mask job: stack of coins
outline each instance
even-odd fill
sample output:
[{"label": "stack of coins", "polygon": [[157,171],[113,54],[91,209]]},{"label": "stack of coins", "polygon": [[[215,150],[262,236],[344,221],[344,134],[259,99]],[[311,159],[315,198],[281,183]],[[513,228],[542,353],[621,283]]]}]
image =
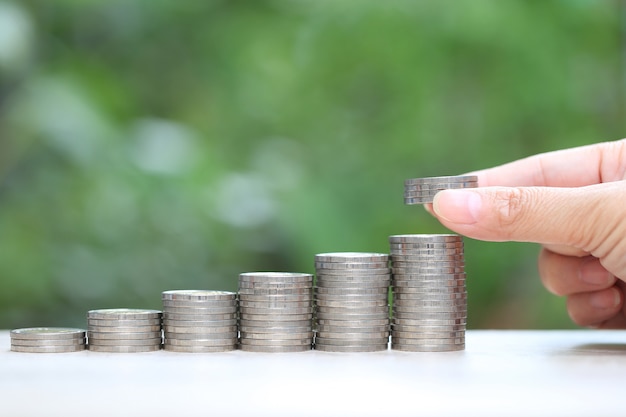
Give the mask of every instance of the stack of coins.
[{"label": "stack of coins", "polygon": [[478,187],[478,180],[477,176],[445,176],[441,177],[432,177],[412,179],[405,180],[404,185],[404,200],[405,204],[410,205],[432,203],[436,193],[442,190],[447,189],[474,188]]},{"label": "stack of coins", "polygon": [[219,352],[235,350],[238,342],[237,321],[237,301],[235,292],[203,290],[171,290],[162,292],[163,312],[164,348],[169,351],[198,353]]},{"label": "stack of coins", "polygon": [[155,351],[161,349],[162,336],[161,331],[161,311],[155,310],[133,309],[119,308],[121,309],[108,309],[92,310],[88,312],[88,347],[90,351],[104,352],[130,353]]},{"label": "stack of coins", "polygon": [[313,275],[304,273],[252,272],[240,274],[239,279],[240,331],[240,347],[242,351],[261,352],[297,352],[311,350],[313,341],[312,322],[312,297]]},{"label": "stack of coins", "polygon": [[430,235],[397,235],[389,237],[393,276],[392,280],[393,306],[392,331],[392,349],[408,351],[455,351],[464,349],[467,311],[467,295],[465,283],[464,260],[464,248],[461,236],[452,234]]},{"label": "stack of coins", "polygon": [[55,328],[40,327],[36,328],[31,328],[15,329],[10,332],[11,344],[11,350],[15,352],[42,353],[60,353],[73,352],[85,350],[86,345],[85,340],[85,330],[70,328]]},{"label": "stack of coins", "polygon": [[319,254],[315,256],[316,278],[315,300],[316,312],[316,326],[315,349],[324,351],[341,352],[366,352],[387,350],[389,338],[389,317],[388,294],[390,279],[389,254],[344,252]]}]

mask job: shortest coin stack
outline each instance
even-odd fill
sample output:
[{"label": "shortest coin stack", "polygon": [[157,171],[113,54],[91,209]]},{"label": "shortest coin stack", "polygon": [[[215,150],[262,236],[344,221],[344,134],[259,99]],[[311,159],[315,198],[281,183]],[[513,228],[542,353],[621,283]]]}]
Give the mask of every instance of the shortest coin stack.
[{"label": "shortest coin stack", "polygon": [[478,180],[477,176],[444,176],[440,177],[432,177],[412,179],[405,180],[404,185],[404,200],[405,204],[410,205],[432,203],[436,193],[442,190],[449,189],[474,188],[478,187]]},{"label": "shortest coin stack", "polygon": [[242,351],[259,352],[298,352],[311,350],[313,341],[312,320],[313,305],[312,296],[313,275],[304,273],[272,272],[240,273],[239,280],[240,327],[240,347]]},{"label": "shortest coin stack", "polygon": [[193,353],[200,353],[221,352],[235,350],[238,342],[237,321],[237,301],[235,292],[207,290],[171,290],[162,292],[163,312],[164,348],[169,351]]},{"label": "shortest coin stack", "polygon": [[63,353],[80,351],[85,350],[85,330],[72,328],[57,328],[40,327],[34,328],[15,329],[10,332],[11,342],[11,351],[17,352],[40,353]]},{"label": "shortest coin stack", "polygon": [[108,309],[92,310],[88,312],[88,347],[90,351],[103,352],[130,353],[156,351],[161,349],[162,338],[161,333],[161,311],[155,310],[131,309],[119,308],[121,309]]}]

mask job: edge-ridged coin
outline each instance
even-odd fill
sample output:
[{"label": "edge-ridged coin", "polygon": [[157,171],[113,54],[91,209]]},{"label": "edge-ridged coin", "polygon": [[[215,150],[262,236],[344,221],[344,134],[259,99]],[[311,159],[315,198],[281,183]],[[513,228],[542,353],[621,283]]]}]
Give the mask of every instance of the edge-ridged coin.
[{"label": "edge-ridged coin", "polygon": [[270,282],[264,283],[242,282],[239,283],[239,292],[243,289],[257,289],[261,290],[284,289],[289,289],[293,290],[298,289],[306,289],[312,287],[312,279],[311,281],[299,283],[290,283]]},{"label": "edge-ridged coin", "polygon": [[368,271],[373,270],[384,270],[388,268],[388,261],[380,262],[373,262],[369,263],[363,262],[322,262],[316,261],[314,265],[315,265],[316,270],[358,270],[356,271],[364,270]]},{"label": "edge-ridged coin", "polygon": [[235,292],[215,290],[168,290],[162,292],[162,300],[193,300],[198,301],[203,300],[207,301],[228,300],[233,300],[236,296]]},{"label": "edge-ridged coin", "polygon": [[313,314],[277,314],[273,315],[261,314],[251,314],[241,313],[240,318],[244,320],[257,321],[264,321],[268,322],[275,321],[289,321],[308,320],[312,319]]},{"label": "edge-ridged coin", "polygon": [[194,321],[219,321],[237,319],[237,313],[225,313],[215,314],[211,313],[201,314],[184,314],[164,312],[163,315],[164,322],[167,320]]},{"label": "edge-ridged coin", "polygon": [[342,327],[356,327],[379,326],[386,326],[390,323],[388,315],[387,317],[380,319],[366,319],[362,320],[356,319],[328,319],[318,318],[317,322],[318,326],[320,325],[324,325]]},{"label": "edge-ridged coin", "polygon": [[414,178],[405,180],[405,184],[424,184],[428,183],[451,182],[478,182],[478,177],[474,175],[456,175],[452,176],[438,176],[428,177]]},{"label": "edge-ridged coin", "polygon": [[163,319],[163,328],[172,327],[220,327],[237,326],[237,319],[235,318],[225,320],[183,320]]},{"label": "edge-ridged coin", "polygon": [[141,346],[126,346],[122,345],[114,346],[109,346],[89,345],[87,349],[94,352],[117,353],[138,353],[158,351],[162,349],[160,343],[159,345]]},{"label": "edge-ridged coin", "polygon": [[237,332],[237,326],[213,327],[207,327],[191,326],[187,327],[179,326],[168,326],[164,328],[164,332],[171,334],[219,334],[233,332]]},{"label": "edge-ridged coin", "polygon": [[278,303],[301,302],[310,302],[313,300],[313,296],[310,291],[305,292],[307,293],[299,294],[276,295],[268,294],[255,295],[243,294],[239,294],[239,303],[246,302],[251,303],[257,302]]},{"label": "edge-ridged coin", "polygon": [[170,300],[163,300],[162,303],[164,308],[176,307],[177,308],[220,308],[237,307],[237,302],[236,297],[231,300],[220,300],[216,301],[212,300],[208,301],[192,301]]},{"label": "edge-ridged coin", "polygon": [[186,339],[172,338],[166,339],[165,343],[170,346],[232,346],[237,344],[238,340],[235,336],[235,338],[227,338],[223,339],[219,338],[192,339]]},{"label": "edge-ridged coin", "polygon": [[86,346],[85,344],[80,344],[69,346],[21,346],[12,344],[10,350],[14,352],[27,353],[69,353],[83,351],[85,350]]},{"label": "edge-ridged coin", "polygon": [[70,346],[82,344],[86,342],[85,338],[73,338],[69,339],[12,339],[11,342],[12,345],[21,346],[42,346],[40,347],[49,346]]},{"label": "edge-ridged coin", "polygon": [[89,331],[87,332],[87,336],[88,340],[95,339],[115,339],[113,340],[136,339],[157,338],[161,336],[161,331],[148,332],[144,333],[126,332],[111,332]]},{"label": "edge-ridged coin", "polygon": [[309,286],[297,288],[256,288],[240,288],[239,290],[240,300],[242,295],[263,296],[270,296],[274,295],[279,296],[284,296],[288,295],[297,296],[301,295],[304,296],[310,294],[312,286]]},{"label": "edge-ridged coin", "polygon": [[317,288],[332,288],[351,289],[354,291],[359,291],[360,289],[381,288],[388,288],[391,282],[390,278],[385,280],[376,281],[368,282],[364,282],[356,284],[350,284],[339,281],[317,280]]},{"label": "edge-ridged coin", "polygon": [[345,346],[351,346],[380,345],[384,343],[387,344],[388,340],[388,337],[384,337],[368,339],[347,339],[327,338],[321,337],[316,335],[315,340],[315,346],[322,345]]},{"label": "edge-ridged coin", "polygon": [[328,339],[346,339],[358,341],[360,342],[364,340],[375,340],[384,339],[388,338],[390,334],[389,331],[377,332],[354,332],[350,333],[340,332],[334,332],[318,331],[316,334],[316,338],[318,337],[323,340]]},{"label": "edge-ridged coin", "polygon": [[244,309],[247,308],[283,308],[285,309],[302,308],[312,307],[312,300],[287,302],[279,301],[267,300],[269,301],[240,301],[240,308]]},{"label": "edge-ridged coin", "polygon": [[384,351],[388,350],[388,343],[366,346],[361,345],[351,346],[324,345],[315,345],[314,350],[325,352],[345,353],[358,352],[373,352]]},{"label": "edge-ridged coin", "polygon": [[393,350],[409,352],[424,352],[443,353],[448,352],[461,351],[465,349],[465,344],[452,345],[446,346],[424,346],[408,345],[404,345],[400,343],[393,343],[392,341],[391,348]]},{"label": "edge-ridged coin", "polygon": [[157,319],[161,317],[161,311],[159,310],[142,309],[120,308],[116,308],[112,309],[100,309],[88,311],[87,315],[88,319],[102,319],[106,320],[123,319],[129,320],[136,319]]},{"label": "edge-ridged coin", "polygon": [[285,327],[291,327],[296,328],[310,326],[313,324],[311,318],[306,319],[294,320],[248,320],[243,317],[240,321],[240,327],[248,326],[251,327],[278,327],[282,328]]},{"label": "edge-ridged coin", "polygon": [[309,339],[313,337],[313,332],[285,333],[270,333],[252,332],[242,331],[239,336],[243,339],[261,339],[280,340],[305,339]]},{"label": "edge-ridged coin", "polygon": [[398,301],[406,302],[419,301],[437,301],[441,302],[457,300],[467,300],[467,292],[460,292],[456,293],[431,294],[417,293],[394,293],[393,297],[394,303]]},{"label": "edge-ridged coin", "polygon": [[465,331],[439,332],[406,332],[393,330],[391,333],[392,341],[394,338],[401,339],[456,339],[465,337]]},{"label": "edge-ridged coin", "polygon": [[314,287],[314,293],[317,297],[324,295],[346,296],[369,295],[387,295],[389,291],[388,286],[384,286],[368,288],[361,288],[352,284],[349,288],[339,287]]},{"label": "edge-ridged coin", "polygon": [[385,332],[390,330],[390,326],[388,325],[362,326],[353,326],[355,327],[347,326],[316,325],[316,332],[322,332],[345,333],[364,333],[381,332]]},{"label": "edge-ridged coin", "polygon": [[425,325],[411,326],[407,325],[391,324],[392,331],[396,331],[413,333],[426,332],[458,332],[466,330],[466,324],[444,325]]},{"label": "edge-ridged coin", "polygon": [[307,334],[312,332],[313,328],[311,324],[307,326],[297,327],[280,327],[274,326],[270,327],[262,326],[239,326],[240,333],[243,333],[260,334],[258,333],[279,335],[286,334],[294,334],[305,333]]},{"label": "edge-ridged coin", "polygon": [[273,353],[289,353],[304,352],[312,350],[312,345],[292,346],[268,346],[246,345],[240,345],[240,350],[243,351],[250,352]]},{"label": "edge-ridged coin", "polygon": [[388,254],[378,253],[356,252],[337,252],[333,253],[321,253],[315,255],[315,262],[336,262],[340,263],[347,262],[386,262],[388,259]]},{"label": "edge-ridged coin", "polygon": [[237,305],[227,307],[215,307],[217,308],[210,307],[206,308],[196,307],[163,307],[163,313],[174,314],[181,314],[200,315],[209,314],[209,315],[216,314],[222,314],[237,313]]},{"label": "edge-ridged coin", "polygon": [[237,331],[229,331],[231,332],[211,333],[164,333],[164,340],[176,339],[183,340],[191,340],[214,339],[231,339],[239,337]]},{"label": "edge-ridged coin", "polygon": [[418,326],[436,326],[459,325],[466,325],[467,321],[467,317],[457,318],[449,318],[441,317],[421,319],[417,318],[410,318],[408,319],[395,317],[391,320],[393,325]]},{"label": "edge-ridged coin", "polygon": [[441,307],[446,307],[467,306],[467,299],[454,299],[434,300],[430,299],[426,300],[403,300],[397,299],[392,302],[392,307],[398,307],[402,308],[409,307],[418,308]]},{"label": "edge-ridged coin", "polygon": [[240,338],[240,346],[270,346],[274,347],[289,346],[306,346],[311,345],[313,341],[313,337],[309,337],[301,339],[260,339]]},{"label": "edge-ridged coin", "polygon": [[334,301],[326,300],[319,298],[316,302],[316,307],[343,308],[363,308],[378,307],[383,306],[388,307],[388,301],[386,297],[375,300],[367,301],[352,300],[347,298],[343,301]]},{"label": "edge-ridged coin", "polygon": [[257,315],[255,314],[264,315],[290,315],[313,314],[313,305],[305,307],[276,308],[263,308],[243,307],[240,309],[241,315],[245,314],[250,315]]},{"label": "edge-ridged coin", "polygon": [[111,320],[99,319],[88,319],[89,326],[108,327],[130,327],[139,326],[143,327],[148,326],[160,326],[162,321],[159,317],[158,319],[127,319],[115,319]]},{"label": "edge-ridged coin", "polygon": [[145,346],[160,345],[162,341],[161,337],[157,338],[135,339],[105,339],[89,338],[89,345],[92,346]]},{"label": "edge-ridged coin", "polygon": [[94,331],[106,333],[144,333],[160,331],[161,329],[161,325],[147,326],[121,327],[123,326],[96,326],[88,325],[88,331]]},{"label": "edge-ridged coin", "polygon": [[60,339],[77,339],[84,338],[87,330],[75,328],[39,327],[34,327],[32,328],[26,328],[14,329],[10,331],[10,337],[12,340],[19,339],[49,340]]},{"label": "edge-ridged coin", "polygon": [[164,344],[163,349],[168,352],[185,353],[215,353],[228,352],[233,351],[237,349],[237,345],[217,346],[189,346],[171,345],[166,341]]}]

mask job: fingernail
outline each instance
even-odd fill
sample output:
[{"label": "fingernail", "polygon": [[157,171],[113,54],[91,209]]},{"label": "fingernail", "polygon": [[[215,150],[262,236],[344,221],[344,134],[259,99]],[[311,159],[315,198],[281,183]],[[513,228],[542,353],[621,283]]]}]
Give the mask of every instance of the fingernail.
[{"label": "fingernail", "polygon": [[610,288],[609,290],[605,291],[596,292],[591,294],[589,301],[592,307],[600,309],[607,309],[616,307],[620,302],[620,295],[619,291],[615,288]]},{"label": "fingernail", "polygon": [[481,196],[478,192],[467,190],[443,190],[436,194],[433,203],[433,209],[436,215],[452,223],[465,224],[471,224],[476,223],[482,204],[482,200]]},{"label": "fingernail", "polygon": [[614,276],[601,265],[598,259],[592,258],[588,258],[583,261],[579,269],[579,278],[584,282],[593,285],[611,285],[614,281]]}]

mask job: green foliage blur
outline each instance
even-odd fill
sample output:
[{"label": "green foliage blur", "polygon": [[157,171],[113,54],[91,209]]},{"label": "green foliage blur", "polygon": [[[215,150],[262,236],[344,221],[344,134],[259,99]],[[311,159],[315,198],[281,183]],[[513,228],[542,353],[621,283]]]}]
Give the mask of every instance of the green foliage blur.
[{"label": "green foliage blur", "polygon": [[[312,272],[315,253],[335,251],[387,251],[389,234],[447,232],[420,207],[403,205],[403,179],[425,176],[454,175],[547,151],[622,138],[625,127],[624,11],[621,2],[577,0],[526,1],[466,0],[456,1],[244,0],[0,0],[0,328],[47,325],[84,326],[87,309],[120,307],[161,308],[160,292],[171,289],[236,289],[238,273],[252,271]],[[469,301],[469,328],[572,328],[562,300],[542,288],[536,269],[537,245],[466,241]]]}]

